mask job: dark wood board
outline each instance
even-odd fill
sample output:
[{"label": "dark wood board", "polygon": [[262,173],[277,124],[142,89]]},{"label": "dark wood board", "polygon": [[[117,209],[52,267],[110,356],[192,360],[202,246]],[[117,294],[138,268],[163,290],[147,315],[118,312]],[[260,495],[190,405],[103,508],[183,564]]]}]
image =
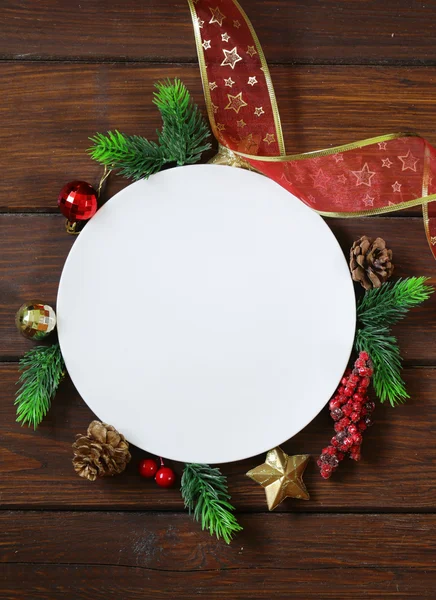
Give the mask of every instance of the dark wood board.
[{"label": "dark wood board", "polygon": [[[25,0],[3,1],[0,14],[0,56],[22,60],[57,59],[94,60],[195,61],[196,57],[189,11],[186,0],[114,0],[109,3],[104,0],[73,0],[34,2],[31,7]],[[436,57],[434,42],[436,30],[434,19],[435,1],[415,2],[408,0],[370,0],[355,2],[344,0],[245,0],[242,4],[254,26],[270,62],[331,63],[381,63],[434,64]]]},{"label": "dark wood board", "polygon": [[[406,404],[394,409],[387,405],[377,406],[375,414],[376,425],[365,433],[362,462],[344,461],[330,481],[321,480],[314,460],[333,434],[332,420],[325,409],[301,432],[282,446],[289,454],[308,453],[314,455],[303,477],[311,495],[311,501],[287,500],[276,509],[275,514],[284,511],[319,512],[323,511],[406,512],[430,512],[436,509],[434,483],[436,476],[436,446],[431,443],[436,417],[436,368],[415,368],[405,370],[405,380],[412,399]],[[48,415],[36,432],[15,423],[15,409],[13,405],[17,368],[15,364],[2,364],[0,368],[0,456],[0,495],[2,508],[74,508],[146,510],[183,510],[183,505],[178,488],[164,490],[138,476],[137,467],[139,460],[148,455],[136,448],[132,449],[132,461],[123,475],[91,483],[78,477],[71,466],[72,451],[71,446],[77,433],[84,433],[93,415],[68,380],[63,383]],[[244,475],[248,470],[265,461],[262,455],[239,462],[222,465],[222,471],[227,475],[231,494],[239,511],[267,511],[264,490]],[[183,465],[174,464],[179,477]]]},{"label": "dark wood board", "polygon": [[[375,569],[416,568],[434,569],[436,548],[436,516],[411,514],[316,514],[304,515],[296,513],[239,514],[238,518],[244,528],[229,545],[204,533],[187,513],[157,512],[104,512],[0,511],[0,527],[2,532],[0,563],[66,564],[85,565],[90,562],[96,565],[134,567],[163,571],[191,572],[195,571],[256,569],[259,564],[264,568],[285,570],[300,569],[314,570],[321,569],[366,567]],[[379,552],[381,537],[388,551]],[[291,553],[283,551],[290,543],[294,549]]]},{"label": "dark wood board", "polygon": [[[37,298],[55,304],[59,280],[66,257],[74,241],[74,237],[67,234],[64,229],[64,218],[60,215],[14,215],[2,214],[0,220],[0,359],[7,360],[16,359],[34,344],[20,336],[15,328],[14,315],[23,302]],[[382,236],[393,250],[396,267],[395,275],[399,277],[422,275],[430,277],[430,283],[436,283],[436,264],[428,247],[421,218],[382,218],[341,219],[326,219],[347,254],[354,240],[364,234],[374,237]],[[399,339],[406,364],[423,365],[436,364],[436,322],[435,317],[436,293],[428,302],[411,312],[407,320],[398,324],[394,329]]]},{"label": "dark wood board", "polygon": [[[0,211],[57,211],[57,195],[64,184],[74,179],[84,179],[96,185],[103,170],[85,153],[90,144],[89,137],[96,133],[114,129],[155,139],[161,116],[152,104],[153,84],[159,79],[181,77],[192,92],[194,99],[200,106],[204,106],[199,70],[196,65],[92,64],[77,64],[52,62],[30,63],[17,62],[0,62],[0,146],[4,148]],[[436,79],[436,68],[324,66],[303,67],[276,66],[272,70],[288,152],[303,152],[332,146],[387,133],[402,131],[416,131],[435,144],[436,116],[434,109],[434,87]],[[120,179],[109,186],[108,195],[128,184]]]},{"label": "dark wood board", "polygon": [[[357,598],[410,600],[434,599],[435,570],[421,569],[404,569],[400,566],[386,569],[360,568],[344,568],[320,569],[308,571],[296,569],[265,568],[261,565],[254,569],[236,569],[181,573],[177,570],[170,572],[154,571],[137,567],[111,566],[94,566],[91,560],[89,565],[24,565],[6,564],[0,568],[0,584],[2,591],[2,600],[63,600],[67,598],[85,600],[115,600],[119,599],[140,600],[191,600],[196,597],[218,600],[229,598],[233,600],[288,600],[294,598],[309,600],[353,600]],[[298,553],[292,544],[288,551]],[[92,544],[90,544],[90,559],[92,554]]]}]

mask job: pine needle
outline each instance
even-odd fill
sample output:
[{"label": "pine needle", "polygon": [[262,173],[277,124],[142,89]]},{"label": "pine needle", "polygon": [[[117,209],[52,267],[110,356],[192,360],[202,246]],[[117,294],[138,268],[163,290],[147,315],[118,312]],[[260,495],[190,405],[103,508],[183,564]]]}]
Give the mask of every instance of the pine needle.
[{"label": "pine needle", "polygon": [[51,402],[64,375],[64,364],[59,345],[55,344],[51,346],[37,346],[26,353],[20,361],[20,370],[23,371],[18,381],[21,386],[17,393],[15,404],[17,408],[17,421],[24,425],[33,426],[35,430],[49,410]]},{"label": "pine needle", "polygon": [[402,367],[400,350],[396,338],[392,335],[390,327],[405,317],[410,309],[417,306],[429,298],[434,291],[433,287],[426,285],[428,278],[424,277],[412,277],[405,279],[401,279],[393,283],[385,283],[379,288],[372,289],[366,292],[357,307],[358,329],[356,334],[355,343],[356,351],[367,351],[374,363],[373,384],[375,392],[382,403],[389,399],[392,406],[405,402],[410,397],[407,392],[401,374]]},{"label": "pine needle", "polygon": [[193,512],[194,519],[200,522],[203,530],[208,529],[211,535],[215,534],[218,539],[222,537],[228,545],[231,541],[234,533],[243,530],[232,512],[236,509],[229,503],[230,497],[227,486],[227,481],[218,468],[213,468],[208,465],[191,463],[185,465],[181,482],[181,492],[186,506],[190,513]]},{"label": "pine needle", "polygon": [[175,79],[173,83],[168,80],[154,84],[157,90],[154,94],[154,101],[161,114],[163,125],[162,130],[157,132],[158,142],[150,141],[143,137],[135,135],[128,135],[115,131],[108,131],[106,135],[98,133],[90,139],[94,144],[88,151],[93,159],[108,167],[119,171],[121,175],[134,180],[146,178],[162,169],[166,164],[192,164],[199,161],[203,152],[211,148],[211,144],[204,141],[210,136],[210,131],[199,109],[192,101],[188,90],[180,80]]}]

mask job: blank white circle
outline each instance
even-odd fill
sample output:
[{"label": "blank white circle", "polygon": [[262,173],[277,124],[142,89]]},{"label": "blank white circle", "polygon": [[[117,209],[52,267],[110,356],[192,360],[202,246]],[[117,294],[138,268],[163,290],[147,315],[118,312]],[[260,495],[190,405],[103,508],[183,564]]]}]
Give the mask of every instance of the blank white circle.
[{"label": "blank white circle", "polygon": [[60,282],[57,305],[59,341],[69,374],[82,397],[101,420],[116,427],[133,444],[153,454],[184,462],[218,463],[235,461],[267,451],[296,434],[316,416],[334,391],[350,357],[355,327],[355,298],[348,267],[335,237],[321,218],[291,194],[266,177],[245,170],[213,165],[196,165],[170,169],[127,187],[107,202],[91,220],[76,241],[66,261]]}]

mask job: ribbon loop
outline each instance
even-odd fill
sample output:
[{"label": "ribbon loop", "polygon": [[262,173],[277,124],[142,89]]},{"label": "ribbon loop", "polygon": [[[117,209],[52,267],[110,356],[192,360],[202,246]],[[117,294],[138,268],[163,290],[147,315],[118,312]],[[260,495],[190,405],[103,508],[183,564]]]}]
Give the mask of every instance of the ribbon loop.
[{"label": "ribbon loop", "polygon": [[323,150],[295,155],[286,155],[278,109],[270,73],[260,44],[252,25],[237,0],[188,0],[191,12],[207,110],[213,132],[220,145],[219,154],[211,162],[254,169],[273,179],[321,215],[336,217],[356,217],[376,215],[422,205],[425,230],[432,253],[436,257],[436,150],[426,140],[415,134],[403,133],[385,135]]}]

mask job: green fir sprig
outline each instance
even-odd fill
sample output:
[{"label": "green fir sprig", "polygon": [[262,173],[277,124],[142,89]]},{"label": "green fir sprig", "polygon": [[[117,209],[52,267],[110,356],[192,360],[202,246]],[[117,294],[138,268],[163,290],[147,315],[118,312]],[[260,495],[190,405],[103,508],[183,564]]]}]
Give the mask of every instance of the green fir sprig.
[{"label": "green fir sprig", "polygon": [[401,374],[402,367],[400,350],[396,338],[392,335],[390,327],[406,316],[409,310],[427,300],[434,291],[434,288],[426,284],[428,277],[412,277],[404,279],[400,279],[394,283],[385,283],[379,288],[375,288],[367,291],[357,306],[358,328],[356,334],[355,343],[356,351],[367,351],[374,363],[373,384],[375,392],[382,403],[389,399],[392,406],[404,402],[410,397],[407,392]]},{"label": "green fir sprig", "polygon": [[208,529],[211,535],[215,534],[218,539],[222,537],[228,545],[231,541],[233,536],[237,532],[242,530],[233,513],[235,509],[229,502],[230,498],[228,491],[226,477],[222,475],[219,469],[205,464],[198,464],[190,463],[185,465],[181,481],[181,491],[185,506],[197,521],[201,522],[203,530]]},{"label": "green fir sprig", "polygon": [[17,393],[15,404],[17,408],[17,421],[24,425],[33,426],[35,430],[49,410],[51,402],[64,375],[64,363],[58,343],[50,346],[37,346],[26,353],[20,361],[20,370],[23,371],[18,381],[21,386]]},{"label": "green fir sprig", "polygon": [[211,144],[205,141],[210,135],[209,128],[198,107],[192,101],[188,90],[180,80],[175,78],[174,82],[166,81],[154,84],[157,90],[154,94],[154,102],[161,114],[163,125],[162,130],[157,132],[158,142],[150,141],[143,137],[135,135],[127,135],[116,131],[105,134],[98,133],[91,139],[93,145],[89,150],[91,157],[105,166],[119,171],[121,175],[134,180],[146,178],[160,170],[164,165],[173,163],[179,165],[198,163],[203,152],[211,148]]}]

